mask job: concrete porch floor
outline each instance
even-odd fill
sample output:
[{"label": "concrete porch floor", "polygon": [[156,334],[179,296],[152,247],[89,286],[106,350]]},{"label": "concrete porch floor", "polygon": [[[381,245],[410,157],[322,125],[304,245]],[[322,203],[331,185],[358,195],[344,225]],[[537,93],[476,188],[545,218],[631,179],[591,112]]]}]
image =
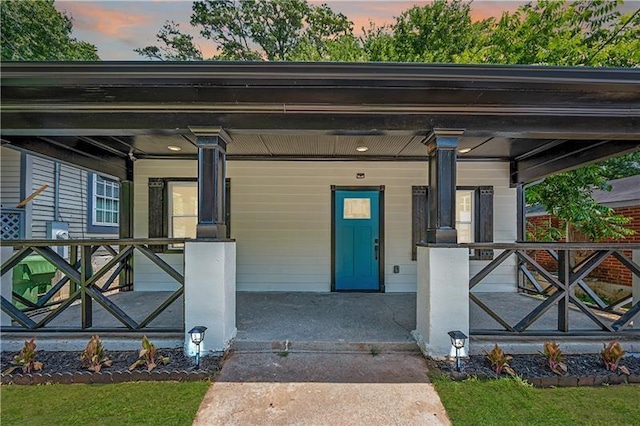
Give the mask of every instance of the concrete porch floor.
[{"label": "concrete porch floor", "polygon": [[[416,294],[402,293],[315,293],[237,292],[237,332],[234,346],[237,350],[258,351],[282,350],[287,340],[291,350],[327,351],[368,351],[374,348],[383,351],[388,349],[412,351],[417,347],[410,331],[415,330],[416,312]],[[479,298],[513,325],[543,301],[518,293],[479,293]],[[110,296],[111,300],[138,322],[142,320],[169,296],[171,292],[124,292]],[[155,328],[181,328],[183,319],[183,299],[178,299],[149,325]],[[470,306],[470,321],[472,329],[501,329],[497,323],[471,301]],[[98,304],[93,304],[93,323],[96,328],[122,327],[121,323]],[[80,326],[80,306],[72,306],[50,323],[50,327]],[[557,322],[557,309],[553,307],[531,326],[529,330],[554,330]],[[570,320],[571,330],[596,330],[595,324],[581,312],[572,309]],[[169,333],[156,337],[163,340],[165,346],[182,346],[182,333]],[[486,343],[529,341],[538,343],[536,338],[517,336],[506,338],[490,335]],[[471,352],[481,351],[483,339],[478,339]],[[75,333],[82,345],[86,344],[85,334],[89,333]],[[27,334],[21,333],[12,333],[20,336],[20,345]],[[51,333],[53,339],[58,339],[61,333]],[[3,334],[3,346],[9,342]],[[65,342],[70,344],[70,339],[65,336]],[[564,340],[559,336],[555,336],[555,340]],[[140,342],[134,340],[136,348]],[[610,323],[613,319],[604,319]]]}]

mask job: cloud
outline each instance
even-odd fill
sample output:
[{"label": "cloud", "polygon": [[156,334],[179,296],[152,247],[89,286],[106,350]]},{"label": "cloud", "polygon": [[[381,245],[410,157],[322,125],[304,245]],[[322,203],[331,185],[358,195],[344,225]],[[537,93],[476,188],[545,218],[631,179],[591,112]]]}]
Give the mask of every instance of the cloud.
[{"label": "cloud", "polygon": [[130,11],[124,10],[113,10],[102,6],[97,3],[79,2],[65,2],[60,4],[59,9],[67,11],[73,16],[74,29],[95,32],[108,37],[128,37],[140,28],[145,26],[151,22],[151,18],[147,13],[135,14]]}]

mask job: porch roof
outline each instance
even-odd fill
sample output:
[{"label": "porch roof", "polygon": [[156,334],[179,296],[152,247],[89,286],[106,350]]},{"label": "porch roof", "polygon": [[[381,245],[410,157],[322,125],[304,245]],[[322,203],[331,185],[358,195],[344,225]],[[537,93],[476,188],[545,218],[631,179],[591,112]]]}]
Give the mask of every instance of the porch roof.
[{"label": "porch roof", "polygon": [[[124,178],[129,174],[131,158],[196,158],[195,138],[190,128],[223,126],[233,140],[228,149],[228,159],[399,160],[426,160],[426,148],[420,143],[436,128],[466,129],[459,143],[460,160],[497,160],[513,162],[512,183],[525,182],[624,152],[640,149],[640,69],[430,64],[362,63],[183,62],[4,63],[0,64],[2,92],[2,143]],[[363,154],[354,150],[360,144],[370,149]],[[181,147],[178,154],[167,149],[168,144]]]}]

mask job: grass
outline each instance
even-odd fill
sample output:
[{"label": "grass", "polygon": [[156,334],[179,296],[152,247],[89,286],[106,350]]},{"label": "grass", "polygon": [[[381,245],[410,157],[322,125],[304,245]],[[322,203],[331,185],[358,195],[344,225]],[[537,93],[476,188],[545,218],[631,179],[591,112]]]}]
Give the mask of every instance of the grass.
[{"label": "grass", "polygon": [[637,425],[640,418],[640,385],[622,385],[599,387],[560,388],[543,389],[535,388],[517,379],[505,379],[485,381],[473,380],[454,382],[447,377],[435,377],[433,382],[454,426],[463,425],[601,425]]},{"label": "grass", "polygon": [[0,422],[4,425],[155,425],[191,425],[203,397],[209,386],[209,382],[142,382],[136,383],[81,385],[4,386],[0,387],[1,413]]}]

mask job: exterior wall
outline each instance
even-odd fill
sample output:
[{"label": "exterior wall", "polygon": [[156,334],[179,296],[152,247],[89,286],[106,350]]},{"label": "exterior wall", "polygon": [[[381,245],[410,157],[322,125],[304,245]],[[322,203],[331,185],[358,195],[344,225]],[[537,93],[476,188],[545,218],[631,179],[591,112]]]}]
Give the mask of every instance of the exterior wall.
[{"label": "exterior wall", "polygon": [[21,153],[17,151],[4,147],[0,148],[0,202],[3,208],[14,208],[21,200],[20,171],[21,173]]},{"label": "exterior wall", "polygon": [[[65,164],[61,164],[60,171],[59,194],[59,218],[54,218],[54,203],[55,181],[54,161],[31,155],[25,155],[25,161],[21,162],[21,153],[11,149],[3,147],[0,154],[1,186],[0,199],[3,207],[13,208],[25,197],[30,195],[44,184],[49,185],[46,189],[33,199],[25,208],[26,217],[25,238],[32,239],[48,239],[46,232],[46,222],[57,220],[69,223],[69,235],[74,239],[114,237],[114,234],[96,233],[87,232],[88,172]],[[21,166],[26,168],[21,177]],[[23,177],[25,182],[20,182]]]},{"label": "exterior wall", "polygon": [[[632,273],[614,257],[609,256],[603,263],[590,274],[590,277],[598,278],[602,280],[610,283],[628,286],[632,286]],[[615,242],[640,244],[640,204],[633,206],[614,207],[615,213],[631,218],[631,222],[626,226],[635,231],[635,234]],[[557,218],[550,215],[538,215],[527,217],[528,221],[542,228],[546,228],[551,224],[555,227],[562,226]],[[536,254],[536,260],[546,268],[553,270],[557,270],[557,262],[548,254],[540,252]],[[624,251],[625,256],[631,258],[631,251]],[[614,242],[610,240],[604,242]]]},{"label": "exterior wall", "polygon": [[[385,186],[385,283],[387,292],[415,292],[417,265],[411,258],[411,185],[424,185],[427,181],[427,165],[423,162],[394,162],[228,161],[226,174],[231,180],[231,235],[237,242],[237,288],[241,291],[330,291],[331,275],[331,185],[348,186]],[[508,185],[509,163],[470,162],[459,164],[458,185],[494,185],[494,241],[499,242],[514,242],[516,235],[516,193]],[[134,236],[140,238],[148,238],[148,178],[197,177],[196,161],[178,160],[139,160],[135,163],[134,194]],[[176,286],[143,256],[137,256],[135,262],[135,285],[137,290],[168,289]],[[515,291],[515,262],[506,263],[477,287],[479,291]],[[178,270],[182,270],[182,254],[161,255]],[[479,271],[489,261],[471,261],[471,272]],[[400,265],[400,274],[393,274],[393,265]],[[365,173],[366,179],[356,179],[356,173]]]}]

